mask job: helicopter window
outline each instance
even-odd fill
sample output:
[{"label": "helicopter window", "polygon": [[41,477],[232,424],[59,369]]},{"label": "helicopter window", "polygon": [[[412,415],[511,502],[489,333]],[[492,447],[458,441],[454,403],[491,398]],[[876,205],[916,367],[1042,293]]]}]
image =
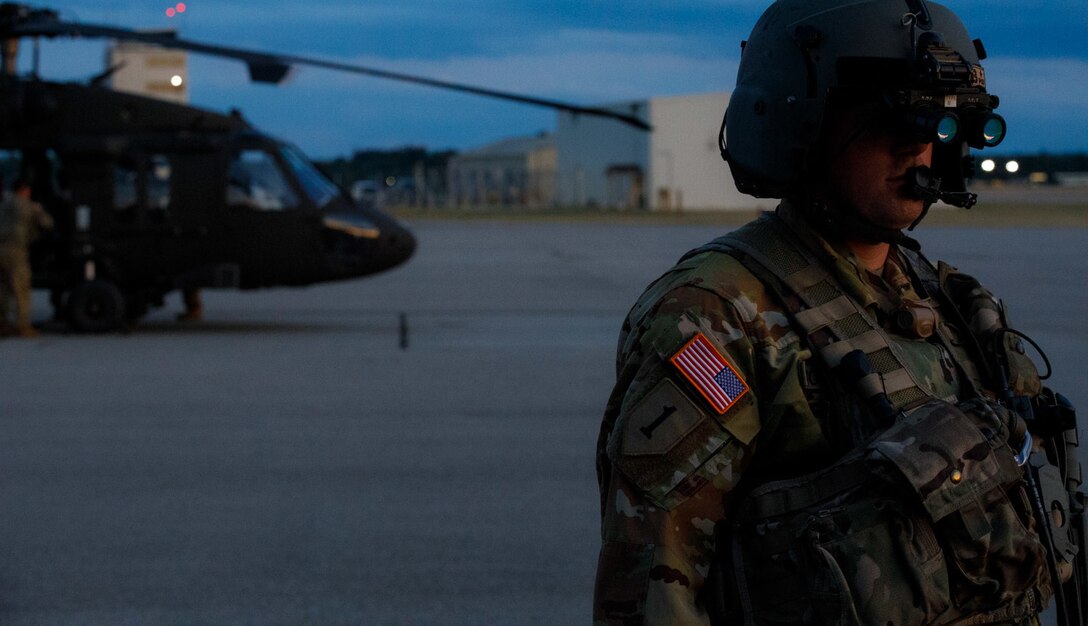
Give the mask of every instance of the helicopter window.
[{"label": "helicopter window", "polygon": [[299,199],[292,190],[272,155],[262,150],[243,150],[237,154],[230,167],[228,175],[228,203],[232,205],[241,205],[260,210],[275,211],[297,208]]},{"label": "helicopter window", "polygon": [[117,163],[114,167],[114,174],[113,207],[118,220],[122,222],[135,222],[138,191],[138,174],[135,166],[125,163]]},{"label": "helicopter window", "polygon": [[21,151],[0,150],[0,176],[6,189],[20,174],[22,170],[23,157]]},{"label": "helicopter window", "polygon": [[326,177],[294,146],[285,145],[280,149],[285,160],[295,173],[303,189],[317,207],[321,208],[333,199],[340,195],[340,189]]},{"label": "helicopter window", "polygon": [[151,156],[147,173],[147,207],[152,211],[164,211],[169,208],[171,197],[171,188],[172,170],[170,161],[166,156],[157,154]]}]

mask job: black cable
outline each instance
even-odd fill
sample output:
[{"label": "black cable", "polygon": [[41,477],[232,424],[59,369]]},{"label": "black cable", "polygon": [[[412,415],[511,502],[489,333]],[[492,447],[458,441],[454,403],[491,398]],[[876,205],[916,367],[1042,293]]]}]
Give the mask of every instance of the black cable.
[{"label": "black cable", "polygon": [[1018,330],[1011,328],[1006,327],[997,329],[994,333],[993,342],[993,352],[998,355],[999,343],[1003,338],[1003,334],[1007,333],[1015,335],[1028,342],[1037,352],[1041,356],[1046,367],[1046,374],[1038,376],[1040,380],[1047,380],[1052,374],[1053,370],[1050,362],[1046,354],[1038,344],[1026,334]]}]

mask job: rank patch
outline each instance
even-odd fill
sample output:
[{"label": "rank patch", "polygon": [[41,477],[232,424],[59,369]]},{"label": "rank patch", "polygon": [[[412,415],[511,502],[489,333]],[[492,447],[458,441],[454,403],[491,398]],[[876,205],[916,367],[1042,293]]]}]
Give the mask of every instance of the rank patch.
[{"label": "rank patch", "polygon": [[702,333],[698,333],[683,348],[670,358],[670,362],[684,375],[707,400],[719,415],[724,413],[738,401],[749,389],[748,385]]}]

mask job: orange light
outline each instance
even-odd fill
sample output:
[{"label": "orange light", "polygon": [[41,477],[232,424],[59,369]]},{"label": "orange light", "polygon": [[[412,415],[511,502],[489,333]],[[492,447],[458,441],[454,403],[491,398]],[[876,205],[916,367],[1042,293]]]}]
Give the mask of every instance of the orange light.
[{"label": "orange light", "polygon": [[186,7],[185,3],[178,3],[175,8],[176,8],[177,13],[183,13],[185,12],[187,7]]},{"label": "orange light", "polygon": [[176,10],[175,12],[175,8],[171,7],[166,9],[166,15],[171,18],[175,16]]}]

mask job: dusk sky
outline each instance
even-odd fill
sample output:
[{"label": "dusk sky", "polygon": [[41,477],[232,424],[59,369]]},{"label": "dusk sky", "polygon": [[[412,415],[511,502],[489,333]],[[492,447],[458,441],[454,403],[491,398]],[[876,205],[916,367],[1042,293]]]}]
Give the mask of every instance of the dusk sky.
[{"label": "dusk sky", "polygon": [[[172,3],[155,0],[113,0],[108,3],[64,0],[41,6],[59,10],[65,19],[138,28],[178,28],[182,37],[198,41],[337,60],[589,105],[657,96],[730,91],[734,84],[740,44],[768,2],[764,0],[585,0],[581,1],[467,0],[458,1],[324,0],[321,4],[280,0],[188,0],[185,13],[168,19],[165,12]],[[505,137],[554,129],[556,113],[543,109],[312,68],[300,68],[289,82],[278,87],[251,84],[243,64],[195,55],[190,56],[191,102],[217,111],[237,107],[262,131],[294,142],[316,159],[350,154],[355,149],[419,145],[434,149],[467,149]],[[1009,136],[995,153],[1046,151],[1052,153],[1088,151],[1088,3],[1084,0],[963,0],[947,2],[964,20],[973,37],[982,37],[990,56],[986,63],[990,91],[1002,97],[1000,111],[1009,122]],[[83,80],[103,70],[104,43],[57,41],[42,44],[42,74],[50,79]]]}]

